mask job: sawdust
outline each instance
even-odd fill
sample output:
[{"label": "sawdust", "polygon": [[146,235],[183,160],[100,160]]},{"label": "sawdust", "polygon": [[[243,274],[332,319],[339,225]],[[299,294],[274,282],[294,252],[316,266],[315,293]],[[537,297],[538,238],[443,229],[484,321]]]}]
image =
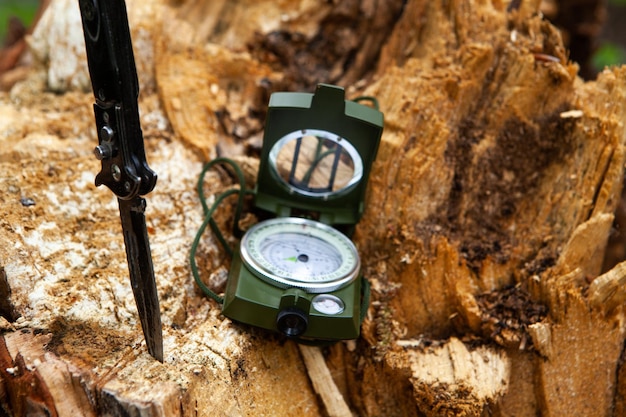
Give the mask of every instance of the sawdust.
[{"label": "sawdust", "polygon": [[[13,291],[11,301],[13,307],[23,313],[17,325],[48,329],[61,317],[68,322],[84,322],[136,335],[138,323],[128,275],[116,199],[108,189],[94,187],[93,180],[100,167],[91,152],[97,141],[94,134],[91,95],[77,92],[60,95],[45,92],[37,75],[24,84],[18,84],[11,94],[3,93],[0,97],[0,197],[3,207],[0,219],[2,237],[0,264],[4,267],[9,285]],[[159,176],[156,190],[147,197],[147,222],[161,301],[163,320],[166,326],[183,325],[188,318],[185,309],[187,297],[196,294],[187,271],[187,252],[202,215],[194,187],[201,165],[200,159],[173,138],[156,96],[142,97],[141,110],[148,162]]]},{"label": "sawdust", "polygon": [[521,286],[514,286],[479,295],[475,298],[482,313],[481,317],[482,323],[481,329],[482,335],[486,340],[492,340],[500,346],[522,350],[533,350],[532,340],[528,332],[528,326],[540,322],[545,319],[548,313],[548,308],[534,300]]},{"label": "sawdust", "polygon": [[551,175],[550,168],[562,162],[575,149],[572,134],[575,128],[575,120],[559,117],[566,110],[572,108],[573,104],[563,103],[550,114],[540,116],[537,120],[529,121],[512,118],[504,122],[496,134],[495,143],[482,150],[480,144],[485,137],[488,121],[476,122],[473,118],[461,123],[459,131],[450,141],[446,155],[454,169],[453,183],[448,204],[444,211],[446,216],[438,221],[454,238],[460,240],[460,250],[469,266],[478,273],[482,261],[489,256],[503,263],[508,260],[510,247],[515,244],[515,236],[510,233],[509,225],[522,205],[522,200],[535,193],[546,175]]}]

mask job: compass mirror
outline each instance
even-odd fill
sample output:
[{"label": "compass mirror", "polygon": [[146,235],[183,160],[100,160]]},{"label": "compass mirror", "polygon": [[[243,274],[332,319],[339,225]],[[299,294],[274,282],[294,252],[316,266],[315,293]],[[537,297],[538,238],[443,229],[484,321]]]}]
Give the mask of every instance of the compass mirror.
[{"label": "compass mirror", "polygon": [[275,143],[270,151],[269,159],[271,168],[280,181],[292,192],[313,197],[326,197],[344,192],[350,189],[360,181],[363,175],[363,163],[359,154],[351,143],[344,138],[328,131],[311,129],[304,129],[287,134]]}]

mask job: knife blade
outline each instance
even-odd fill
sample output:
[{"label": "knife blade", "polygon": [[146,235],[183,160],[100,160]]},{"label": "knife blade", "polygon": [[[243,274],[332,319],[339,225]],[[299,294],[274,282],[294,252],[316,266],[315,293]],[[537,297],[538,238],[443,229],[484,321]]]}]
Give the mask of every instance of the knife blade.
[{"label": "knife blade", "polygon": [[146,205],[145,200],[139,196],[129,200],[118,199],[127,257],[131,280],[131,284],[149,354],[159,361],[163,363],[163,355],[162,330],[158,294],[156,286],[144,212]]}]

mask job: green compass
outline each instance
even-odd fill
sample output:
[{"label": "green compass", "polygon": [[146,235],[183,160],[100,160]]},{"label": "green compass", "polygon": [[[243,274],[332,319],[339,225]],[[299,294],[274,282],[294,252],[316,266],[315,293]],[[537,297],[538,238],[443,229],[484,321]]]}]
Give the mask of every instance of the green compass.
[{"label": "green compass", "polygon": [[363,213],[365,192],[370,169],[376,154],[383,126],[383,115],[376,109],[345,99],[344,89],[320,83],[315,93],[274,93],[270,99],[254,203],[259,211],[272,218],[259,222],[246,232],[234,254],[224,299],[223,314],[237,321],[281,332],[287,336],[302,339],[338,340],[358,338],[360,328],[362,276],[359,254],[349,235]]}]

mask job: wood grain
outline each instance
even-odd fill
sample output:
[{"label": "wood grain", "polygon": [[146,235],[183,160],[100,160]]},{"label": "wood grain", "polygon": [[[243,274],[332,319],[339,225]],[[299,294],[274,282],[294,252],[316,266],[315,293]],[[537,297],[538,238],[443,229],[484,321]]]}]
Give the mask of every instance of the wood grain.
[{"label": "wood grain", "polygon": [[[110,192],[92,186],[98,164],[91,152],[96,142],[90,96],[77,84],[84,67],[58,73],[58,57],[36,61],[26,78],[0,97],[0,244],[2,337],[0,341],[0,404],[16,417],[30,414],[123,416],[266,415],[452,416],[618,415],[625,406],[623,264],[601,270],[623,184],[626,69],[605,69],[594,82],[582,82],[558,31],[539,15],[540,1],[511,2],[474,0],[386,2],[370,0],[323,3],[309,1],[209,2],[202,0],[156,1],[128,0],[142,90],[140,105],[148,162],[160,177],[146,211],[164,323],[165,362],[156,364],[146,352],[128,279],[115,201]],[[233,323],[195,288],[187,262],[189,247],[203,216],[194,185],[204,162],[215,155],[232,155],[245,163],[247,180],[253,183],[268,97],[274,91],[306,91],[319,82],[334,82],[346,87],[349,96],[375,95],[385,115],[385,130],[369,184],[365,214],[354,235],[373,293],[360,339],[312,352],[264,331]],[[230,263],[209,234],[201,240],[198,257],[204,282],[222,282]],[[72,20],[48,15],[33,36],[50,43],[76,29],[54,25]],[[209,173],[205,186],[208,195],[233,185],[226,172]],[[49,48],[44,41],[44,53],[62,53],[81,61],[79,50]],[[49,11],[64,14],[63,0],[53,0]],[[228,231],[229,209],[217,218]]]}]

